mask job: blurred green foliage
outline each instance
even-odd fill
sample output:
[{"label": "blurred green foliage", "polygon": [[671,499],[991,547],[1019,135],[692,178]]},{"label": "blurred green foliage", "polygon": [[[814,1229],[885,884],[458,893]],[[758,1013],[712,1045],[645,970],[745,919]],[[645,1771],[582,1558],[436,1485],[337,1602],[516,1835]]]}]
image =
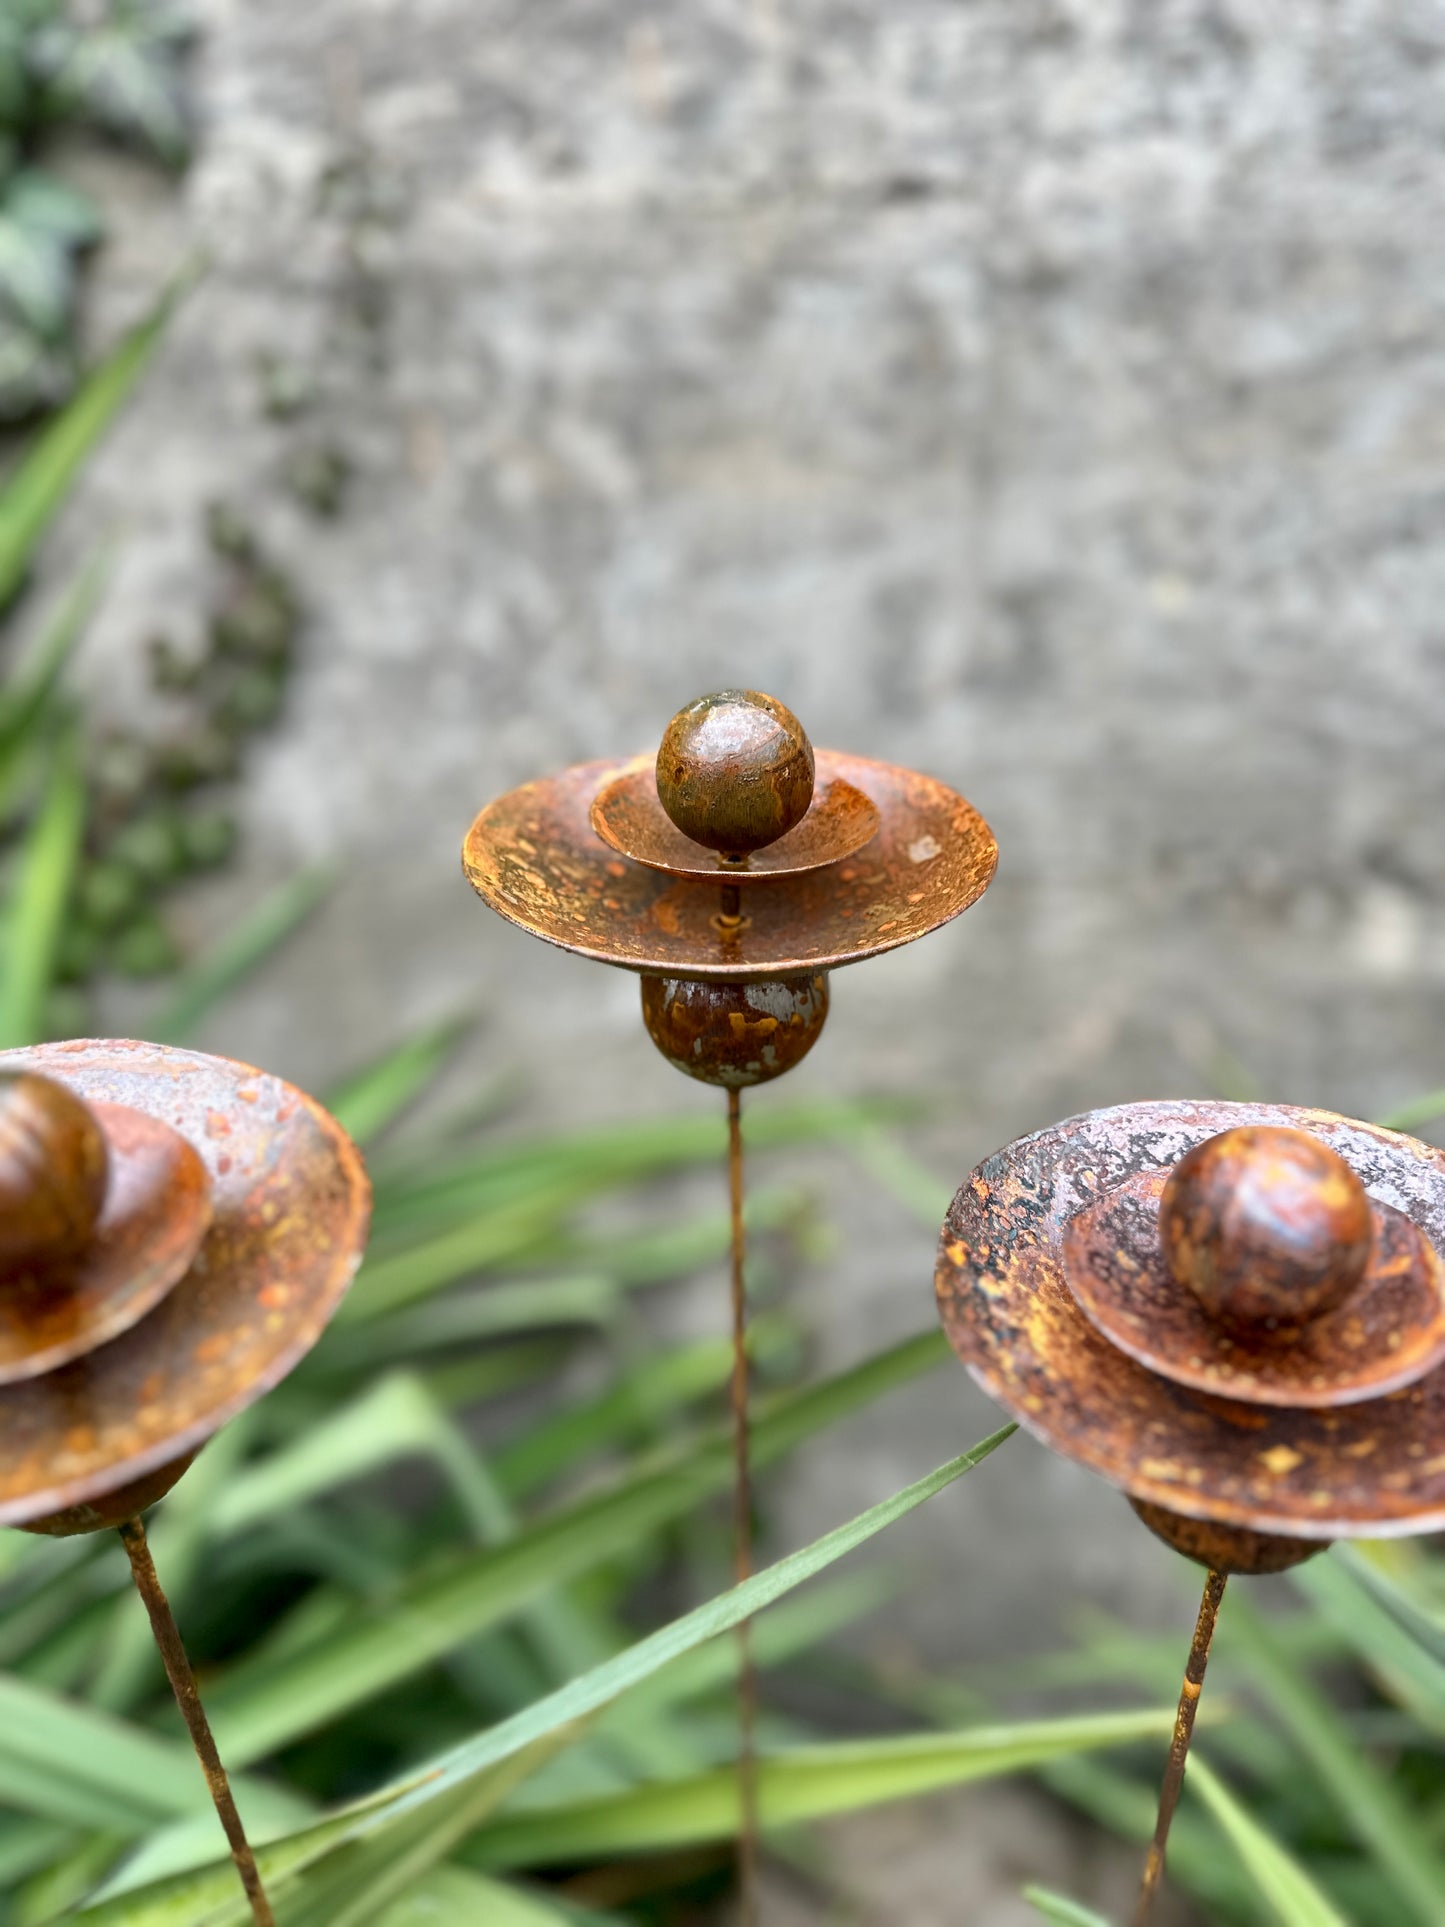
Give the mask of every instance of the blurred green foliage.
[{"label": "blurred green foliage", "polygon": [[[6,963],[0,985],[0,1043],[11,1045],[87,1030],[91,988],[104,972],[138,979],[171,975],[183,960],[165,919],[164,900],[178,885],[229,860],[238,834],[226,798],[251,737],[273,725],[281,713],[301,623],[292,584],[267,558],[246,522],[222,504],[207,519],[219,588],[202,637],[182,647],[168,634],[150,639],[149,676],[168,717],[161,733],[88,732],[63,683],[63,671],[103,587],[106,558],[102,555],[58,601],[29,655],[0,681],[0,867],[14,912],[0,927]],[[173,296],[115,352],[33,440],[0,495],[0,617],[11,612],[38,540],[68,493],[80,464],[146,365],[170,312]]]},{"label": "blurred green foliage", "polygon": [[74,325],[77,263],[103,232],[96,204],[42,166],[42,156],[63,128],[88,127],[172,167],[184,163],[189,147],[182,60],[193,31],[185,14],[159,0],[104,0],[88,6],[77,0],[3,0],[0,10],[0,421],[18,420],[68,395],[76,377]]}]

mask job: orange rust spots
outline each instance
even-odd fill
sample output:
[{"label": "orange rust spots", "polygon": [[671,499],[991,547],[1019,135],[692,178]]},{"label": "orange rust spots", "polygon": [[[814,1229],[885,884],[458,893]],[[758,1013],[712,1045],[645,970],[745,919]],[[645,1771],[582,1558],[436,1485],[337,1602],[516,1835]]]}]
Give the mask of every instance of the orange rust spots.
[{"label": "orange rust spots", "polygon": [[[1180,1101],[1121,1106],[1071,1119],[1009,1145],[965,1179],[945,1220],[936,1279],[940,1309],[949,1338],[981,1384],[1056,1449],[1090,1467],[1165,1517],[1319,1547],[1336,1537],[1445,1529],[1445,1448],[1445,1394],[1440,1247],[1445,1241],[1445,1153],[1367,1124],[1295,1107]],[[1342,1267],[1349,1272],[1359,1241],[1353,1200],[1366,1196],[1371,1228],[1367,1260],[1346,1303],[1264,1332],[1209,1318],[1203,1304],[1172,1273],[1159,1238],[1159,1201],[1172,1170],[1194,1149],[1241,1125],[1253,1132],[1309,1133],[1349,1167],[1352,1179],[1325,1185],[1329,1221],[1341,1225]],[[1319,1271],[1329,1279],[1336,1259],[1326,1249]]]},{"label": "orange rust spots", "polygon": [[116,1524],[115,1506],[154,1503],[210,1434],[282,1376],[313,1344],[359,1263],[369,1214],[369,1191],[357,1152],[332,1118],[293,1087],[225,1059],[159,1046],[89,1041],[0,1054],[0,1073],[15,1067],[56,1079],[87,1107],[106,1138],[110,1178],[92,1240],[65,1263],[69,1306],[64,1334],[22,1281],[9,1280],[0,1302],[0,1523],[65,1533]]},{"label": "orange rust spots", "polygon": [[[620,784],[673,831],[656,802],[644,803],[652,758],[581,765],[498,798],[481,811],[465,840],[464,869],[475,890],[502,916],[550,942],[601,961],[664,977],[768,981],[832,969],[914,940],[957,916],[985,892],[996,868],[997,848],[989,828],[966,801],[931,777],[822,749],[816,753],[816,802],[796,828],[722,876],[715,856],[676,833],[681,850],[668,855],[638,841],[621,878],[608,872],[618,856],[594,826],[593,806]],[[814,838],[814,813],[833,808],[834,789],[845,800],[854,831],[875,817],[867,868],[837,861],[816,844],[801,868],[794,838]],[[714,924],[723,880],[747,899],[747,926],[730,937]],[[518,858],[517,831],[540,812],[536,863],[525,871]],[[907,845],[932,834],[941,853],[922,871],[907,857]],[[600,880],[615,908],[598,902]]]},{"label": "orange rust spots", "polygon": [[797,1065],[815,1043],[826,1020],[829,1000],[827,978],[819,975],[783,983],[739,986],[642,977],[643,1020],[655,1045],[672,1065],[698,1080],[736,1090],[771,1080]]},{"label": "orange rust spots", "polygon": [[1279,1126],[1238,1125],[1195,1146],[1172,1168],[1158,1203],[1158,1230],[1170,1271],[1214,1319],[1255,1335],[1296,1327],[1343,1304],[1363,1278],[1374,1238],[1374,1221],[1364,1187],[1343,1157],[1310,1133]]}]

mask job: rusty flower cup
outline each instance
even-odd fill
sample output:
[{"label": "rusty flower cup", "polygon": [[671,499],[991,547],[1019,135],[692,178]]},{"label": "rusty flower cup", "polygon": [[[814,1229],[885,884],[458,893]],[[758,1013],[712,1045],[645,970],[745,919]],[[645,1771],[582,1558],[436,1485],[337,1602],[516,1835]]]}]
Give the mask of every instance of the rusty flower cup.
[{"label": "rusty flower cup", "polygon": [[1338,1537],[1403,1535],[1445,1529],[1445,1180],[1445,1153],[1408,1137],[1321,1111],[1250,1104],[1157,1102],[1093,1111],[1013,1142],[978,1167],[959,1188],[943,1226],[935,1279],[940,1313],[952,1345],[984,1389],[1048,1445],[1118,1485],[1149,1530],[1209,1570],[1135,1921],[1144,1921],[1159,1883],[1216,1615],[1228,1575],[1277,1572],[1313,1556]]},{"label": "rusty flower cup", "polygon": [[[951,921],[983,895],[995,872],[998,849],[989,827],[966,799],[931,777],[852,755],[813,748],[799,720],[775,698],[750,690],[723,690],[687,703],[669,723],[658,751],[620,762],[590,762],[515,789],[484,807],[464,840],[463,867],[470,884],[498,915],[551,944],[641,975],[644,1025],[662,1056],[684,1074],[727,1091],[732,1232],[733,1409],[737,1465],[734,1491],[736,1571],[744,1579],[751,1568],[740,1091],[786,1074],[813,1048],[828,1016],[829,972],[909,943]],[[755,1796],[751,1759],[754,1685],[746,1625],[741,1629],[742,1825],[740,1858],[744,1927],[754,1920]]]},{"label": "rusty flower cup", "polygon": [[359,1154],[335,1119],[294,1087],[238,1062],[180,1049],[126,1041],[83,1041],[0,1053],[0,1442],[0,1523],[54,1536],[117,1528],[257,1923],[274,1921],[172,1616],[156,1576],[139,1513],[167,1493],[213,1433],[285,1376],[319,1338],[361,1261],[371,1194]]}]

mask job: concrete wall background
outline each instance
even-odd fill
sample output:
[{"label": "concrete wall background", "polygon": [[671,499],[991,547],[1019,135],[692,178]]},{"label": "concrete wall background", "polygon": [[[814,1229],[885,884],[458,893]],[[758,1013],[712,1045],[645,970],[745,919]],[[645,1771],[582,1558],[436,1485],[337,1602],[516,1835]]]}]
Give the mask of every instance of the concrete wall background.
[{"label": "concrete wall background", "polygon": [[[320,855],[346,866],[336,901],[211,1038],[318,1084],[418,1019],[476,999],[490,1022],[460,1079],[525,1064],[529,1124],[707,1103],[649,1052],[631,981],[531,945],[476,906],[456,875],[460,833],[488,795],[565,761],[648,745],[682,699],[723,682],[757,684],[792,704],[818,741],[925,766],[967,791],[999,833],[1002,871],[987,899],[948,933],[838,978],[828,1037],[786,1092],[923,1091],[944,1107],[914,1144],[951,1183],[1009,1135],[1094,1103],[1199,1090],[1221,1049],[1238,1055],[1268,1094],[1367,1113],[1445,1080],[1445,645],[1445,166],[1445,9],[1431,1],[994,0],[653,5],[621,0],[205,0],[197,80],[206,138],[182,200],[111,170],[127,212],[96,293],[99,333],[135,313],[188,241],[204,240],[215,266],[64,530],[59,566],[115,524],[128,538],[84,671],[117,713],[134,701],[136,642],[168,609],[198,607],[207,565],[196,504],[220,492],[242,500],[298,574],[313,622],[290,721],[249,784],[247,870],[193,911],[199,926]],[[1181,1617],[1180,1575],[1098,1485],[1020,1442],[906,1541],[929,1566],[905,1622],[940,1650],[1026,1645],[1076,1596]],[[932,1237],[889,1200],[820,1164],[846,1235],[832,1263],[798,1282],[829,1366],[929,1320]],[[796,1541],[990,1429],[992,1411],[957,1375],[882,1410],[774,1485],[777,1532]],[[276,485],[296,436],[334,439],[357,468],[344,517],[319,528]],[[301,426],[281,430],[257,409],[260,356],[306,370],[318,396]],[[1008,1563],[970,1556],[1005,1534]]]}]

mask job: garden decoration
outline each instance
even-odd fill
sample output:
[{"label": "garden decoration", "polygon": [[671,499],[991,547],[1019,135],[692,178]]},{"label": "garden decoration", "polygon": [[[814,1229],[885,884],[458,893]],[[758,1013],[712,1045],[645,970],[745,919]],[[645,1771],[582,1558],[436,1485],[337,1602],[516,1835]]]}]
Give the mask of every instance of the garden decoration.
[{"label": "garden decoration", "polygon": [[[690,702],[669,722],[657,754],[582,764],[506,793],[482,809],[464,841],[464,870],[475,891],[505,919],[557,946],[640,974],[644,1023],[656,1047],[679,1071],[727,1091],[732,1246],[733,1412],[736,1449],[735,1560],[739,1581],[750,1572],[741,1091],[787,1073],[816,1044],[829,1008],[828,972],[911,942],[948,922],[981,897],[994,875],[998,848],[988,826],[966,799],[933,778],[857,756],[813,748],[799,721],[782,704],[759,692],[727,689]],[[745,1915],[751,1918],[756,1818],[751,1746],[755,1691],[745,1626],[741,1637],[741,1866]]]},{"label": "garden decoration", "polygon": [[336,1120],[292,1086],[237,1062],[185,1050],[134,1042],[85,1041],[0,1052],[0,1523],[55,1536],[117,1528],[257,1923],[274,1921],[177,1629],[154,1570],[140,1513],[170,1490],[211,1435],[285,1376],[318,1339],[361,1260],[369,1214],[369,1188],[359,1155]]},{"label": "garden decoration", "polygon": [[1146,1527],[1208,1571],[1135,1918],[1143,1923],[1159,1885],[1217,1614],[1229,1575],[1279,1572],[1320,1552],[1335,1538],[1410,1534],[1445,1529],[1445,1184],[1445,1152],[1405,1136],[1321,1111],[1240,1103],[1176,1101],[1125,1105],[1076,1117],[1005,1146],[963,1182],[944,1222],[935,1283],[949,1340],[982,1387],[1048,1445],[1120,1486]]}]

